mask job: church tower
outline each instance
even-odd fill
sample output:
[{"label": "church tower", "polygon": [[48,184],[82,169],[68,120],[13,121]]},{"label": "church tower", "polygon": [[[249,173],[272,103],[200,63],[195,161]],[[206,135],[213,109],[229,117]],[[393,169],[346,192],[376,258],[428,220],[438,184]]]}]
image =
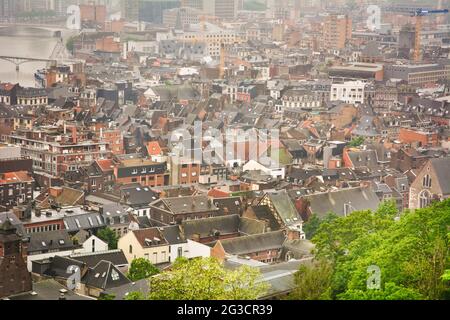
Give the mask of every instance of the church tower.
[{"label": "church tower", "polygon": [[32,291],[32,280],[25,261],[25,249],[22,243],[22,238],[17,233],[17,228],[11,224],[10,219],[5,219],[7,220],[0,224],[0,299],[18,294]]}]

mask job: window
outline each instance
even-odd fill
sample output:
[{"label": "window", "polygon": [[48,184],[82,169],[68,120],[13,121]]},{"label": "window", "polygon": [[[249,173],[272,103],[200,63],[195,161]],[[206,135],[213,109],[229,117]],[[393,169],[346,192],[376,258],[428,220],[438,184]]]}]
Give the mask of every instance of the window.
[{"label": "window", "polygon": [[129,245],[129,253],[132,254],[133,253],[133,249],[132,245]]},{"label": "window", "polygon": [[179,258],[182,257],[183,253],[183,248],[182,247],[178,247],[178,256]]},{"label": "window", "polygon": [[424,208],[430,205],[432,198],[431,193],[427,190],[423,190],[419,195],[419,206],[420,208]]},{"label": "window", "polygon": [[423,179],[423,187],[428,188],[432,187],[431,186],[431,178],[428,174],[424,176]]}]

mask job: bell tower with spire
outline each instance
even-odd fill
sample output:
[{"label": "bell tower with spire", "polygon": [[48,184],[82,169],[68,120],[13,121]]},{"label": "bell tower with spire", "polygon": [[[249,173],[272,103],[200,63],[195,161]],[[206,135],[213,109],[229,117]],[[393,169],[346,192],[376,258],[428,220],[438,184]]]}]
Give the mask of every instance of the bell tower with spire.
[{"label": "bell tower with spire", "polygon": [[28,271],[24,256],[25,249],[22,242],[22,238],[17,233],[17,228],[12,225],[11,221],[7,218],[4,222],[0,224],[0,299],[11,296],[32,291],[32,282],[30,273]]}]

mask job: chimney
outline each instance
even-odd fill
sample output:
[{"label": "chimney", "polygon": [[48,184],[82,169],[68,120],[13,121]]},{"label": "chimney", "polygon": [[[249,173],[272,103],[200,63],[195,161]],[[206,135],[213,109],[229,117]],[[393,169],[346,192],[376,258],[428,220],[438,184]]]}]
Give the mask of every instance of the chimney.
[{"label": "chimney", "polygon": [[76,125],[72,127],[72,141],[75,145],[77,142],[77,127]]},{"label": "chimney", "polygon": [[51,197],[55,198],[61,195],[63,191],[64,190],[60,187],[52,187],[49,189],[49,193]]},{"label": "chimney", "polygon": [[300,238],[300,233],[299,231],[289,230],[287,232],[287,239],[290,240],[299,240]]}]

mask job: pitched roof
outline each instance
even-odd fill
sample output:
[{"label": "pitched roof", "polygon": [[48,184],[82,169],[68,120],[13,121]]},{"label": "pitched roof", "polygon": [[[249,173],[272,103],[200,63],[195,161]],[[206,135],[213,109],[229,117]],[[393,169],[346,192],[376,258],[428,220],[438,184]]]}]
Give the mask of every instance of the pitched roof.
[{"label": "pitched roof", "polygon": [[182,197],[162,198],[151,205],[159,207],[162,206],[162,209],[170,212],[175,215],[180,214],[190,213],[203,212],[219,211],[219,208],[205,195],[198,195],[196,196]]},{"label": "pitched roof", "polygon": [[164,237],[159,228],[148,228],[146,229],[134,230],[132,231],[137,240],[143,248],[146,248],[154,246],[168,245],[167,241]]},{"label": "pitched roof", "polygon": [[162,150],[158,142],[156,141],[151,141],[149,142],[148,142],[147,146],[146,146],[148,154],[151,156],[161,155],[162,154]]},{"label": "pitched roof", "polygon": [[240,237],[231,239],[219,240],[226,253],[236,255],[243,255],[251,253],[274,249],[280,249],[282,246],[286,238],[283,231],[276,231],[272,232]]},{"label": "pitched roof", "polygon": [[280,225],[276,219],[271,212],[269,207],[266,205],[259,205],[257,206],[252,206],[251,208],[255,214],[258,220],[265,221],[269,222],[268,223],[268,227],[273,231],[279,230],[280,229]]},{"label": "pitched roof", "polygon": [[87,265],[88,267],[93,268],[100,262],[103,261],[111,262],[114,266],[126,265],[128,264],[127,260],[122,250],[118,249],[117,250],[113,250],[97,252],[89,253],[71,254],[70,258],[74,260],[79,261]]},{"label": "pitched roof", "polygon": [[53,230],[55,231],[50,231],[38,233],[31,233],[28,248],[28,252],[30,253],[38,251],[59,251],[68,250],[72,249],[76,247],[70,237],[67,230]]},{"label": "pitched roof", "polygon": [[299,214],[288,194],[286,190],[282,190],[273,192],[268,192],[267,195],[272,203],[278,215],[285,225],[289,226],[290,225],[301,223],[302,219]]},{"label": "pitched roof", "polygon": [[87,275],[83,278],[83,282],[88,286],[105,290],[106,289],[118,287],[124,285],[131,283],[131,281],[116,267],[111,262],[107,261],[100,261],[94,268],[90,269]]},{"label": "pitched roof", "polygon": [[304,196],[305,199],[309,201],[311,213],[318,215],[320,217],[324,217],[331,212],[341,216],[345,216],[345,207],[348,206],[348,209],[352,211],[363,210],[377,210],[380,203],[380,200],[372,188],[363,188],[360,187],[356,188],[352,188],[335,191],[320,193]]},{"label": "pitched roof", "polygon": [[63,218],[66,228],[68,232],[73,232],[81,230],[97,229],[105,226],[105,221],[101,214],[97,212],[90,212],[88,213],[82,214],[68,215]]},{"label": "pitched roof", "polygon": [[238,215],[227,215],[225,216],[221,216],[215,217],[196,220],[190,220],[181,222],[182,229],[184,234],[187,239],[191,239],[196,233],[202,238],[212,236],[216,233],[223,235],[231,234],[239,232],[240,219]]},{"label": "pitched roof", "polygon": [[17,171],[15,172],[11,172],[1,173],[0,176],[0,184],[18,183],[22,183],[33,182],[34,180],[31,176],[27,171]]},{"label": "pitched roof", "polygon": [[436,173],[437,179],[438,177],[438,182],[444,195],[450,194],[450,157],[446,157],[444,158],[440,158],[432,159],[431,158],[430,163]]}]

